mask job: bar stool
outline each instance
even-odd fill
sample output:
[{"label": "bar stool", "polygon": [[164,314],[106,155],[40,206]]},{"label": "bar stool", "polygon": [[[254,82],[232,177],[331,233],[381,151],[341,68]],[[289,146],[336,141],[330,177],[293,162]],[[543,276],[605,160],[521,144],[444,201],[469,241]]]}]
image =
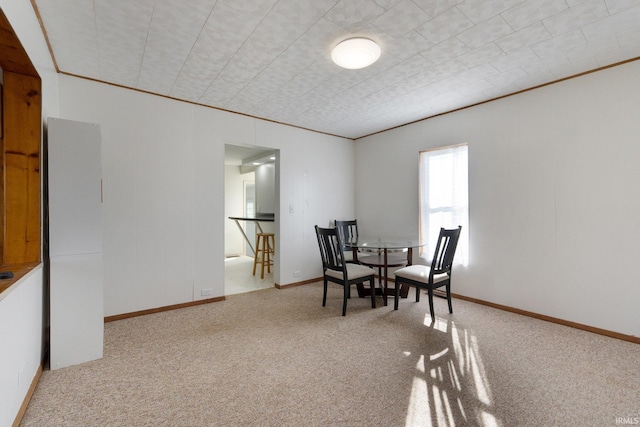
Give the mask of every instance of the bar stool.
[{"label": "bar stool", "polygon": [[272,256],[275,252],[275,233],[257,233],[256,242],[256,247],[253,268],[253,275],[256,275],[256,267],[259,262],[261,265],[261,279],[264,279],[264,275],[265,265],[266,265],[268,273],[271,273],[271,267],[273,264]]}]

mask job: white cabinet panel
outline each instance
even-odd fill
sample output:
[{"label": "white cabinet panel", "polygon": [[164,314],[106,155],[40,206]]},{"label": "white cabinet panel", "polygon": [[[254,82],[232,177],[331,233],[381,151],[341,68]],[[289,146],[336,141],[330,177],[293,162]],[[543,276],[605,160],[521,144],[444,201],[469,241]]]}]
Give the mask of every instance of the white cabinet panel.
[{"label": "white cabinet panel", "polygon": [[50,365],[52,370],[102,358],[104,327],[102,198],[101,191],[101,141],[99,125],[52,118],[48,121],[48,183],[50,283]]},{"label": "white cabinet panel", "polygon": [[48,159],[49,171],[49,196],[50,252],[51,256],[96,253],[102,253],[102,226],[100,129],[99,125],[51,118],[48,123],[49,147]]},{"label": "white cabinet panel", "polygon": [[51,333],[50,366],[53,370],[101,358],[103,354],[104,320],[102,275],[103,277],[103,265],[102,254],[87,254],[51,258],[51,286],[50,299]]}]

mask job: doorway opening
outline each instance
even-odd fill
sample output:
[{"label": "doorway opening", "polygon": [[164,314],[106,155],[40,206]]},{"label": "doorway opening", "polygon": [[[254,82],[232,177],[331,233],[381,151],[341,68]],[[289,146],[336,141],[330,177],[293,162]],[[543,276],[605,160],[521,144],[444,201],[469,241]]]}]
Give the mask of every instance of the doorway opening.
[{"label": "doorway opening", "polygon": [[[278,168],[279,150],[263,147],[225,144],[225,240],[224,244],[225,254],[225,295],[229,295],[274,287],[277,282],[279,269],[277,245],[278,240],[277,235],[279,211],[279,177]],[[253,275],[256,238],[258,232],[276,233],[276,251],[270,273],[266,271],[262,280],[259,263]]]}]

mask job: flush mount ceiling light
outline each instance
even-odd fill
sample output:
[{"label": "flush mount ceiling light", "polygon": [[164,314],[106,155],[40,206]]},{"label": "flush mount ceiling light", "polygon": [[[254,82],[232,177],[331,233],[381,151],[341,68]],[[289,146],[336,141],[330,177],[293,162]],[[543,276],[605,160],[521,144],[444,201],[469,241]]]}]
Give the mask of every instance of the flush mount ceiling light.
[{"label": "flush mount ceiling light", "polygon": [[331,57],[334,62],[341,67],[349,69],[358,69],[366,67],[377,61],[381,53],[380,47],[372,40],[364,38],[350,38],[339,43],[332,51]]}]

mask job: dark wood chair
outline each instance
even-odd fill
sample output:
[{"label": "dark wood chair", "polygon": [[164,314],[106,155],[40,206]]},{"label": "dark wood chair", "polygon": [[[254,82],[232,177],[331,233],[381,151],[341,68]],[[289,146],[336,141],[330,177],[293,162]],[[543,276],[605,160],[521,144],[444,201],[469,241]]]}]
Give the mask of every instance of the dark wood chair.
[{"label": "dark wood chair", "polygon": [[371,268],[353,263],[348,263],[344,261],[343,242],[336,228],[321,228],[316,225],[315,228],[323,265],[323,278],[324,284],[323,301],[322,305],[326,307],[326,302],[328,286],[329,281],[340,285],[344,287],[343,300],[342,317],[346,315],[347,300],[350,294],[349,290],[351,285],[364,283],[369,280],[371,291],[371,302],[372,308],[376,308],[375,293],[375,271]]},{"label": "dark wood chair", "polygon": [[[335,220],[334,223],[336,228],[340,234],[343,242],[357,241],[358,235],[358,229],[357,220]],[[359,263],[358,258],[358,254],[357,250],[353,250],[351,247],[345,246],[343,248],[345,261],[348,262]]]},{"label": "dark wood chair", "polygon": [[452,305],[450,292],[452,267],[454,257],[461,230],[461,226],[455,229],[447,229],[441,228],[434,255],[431,266],[417,265],[413,265],[402,268],[395,272],[395,294],[394,309],[398,311],[400,285],[405,284],[416,288],[416,302],[419,302],[420,294],[420,289],[427,289],[432,321],[435,321],[433,302],[433,293],[434,289],[445,286],[447,299],[450,313],[452,313]]}]

